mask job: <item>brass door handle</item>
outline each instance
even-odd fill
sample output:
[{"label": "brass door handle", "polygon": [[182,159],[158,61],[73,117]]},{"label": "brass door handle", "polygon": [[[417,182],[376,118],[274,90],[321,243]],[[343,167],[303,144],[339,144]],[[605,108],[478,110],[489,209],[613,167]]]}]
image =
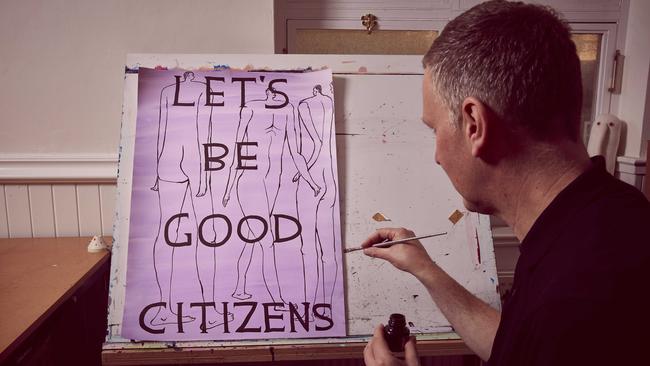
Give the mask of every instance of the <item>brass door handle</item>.
[{"label": "brass door handle", "polygon": [[378,18],[374,15],[369,13],[369,14],[364,15],[361,17],[362,23],[362,27],[363,25],[366,29],[368,34],[371,34],[377,23]]}]

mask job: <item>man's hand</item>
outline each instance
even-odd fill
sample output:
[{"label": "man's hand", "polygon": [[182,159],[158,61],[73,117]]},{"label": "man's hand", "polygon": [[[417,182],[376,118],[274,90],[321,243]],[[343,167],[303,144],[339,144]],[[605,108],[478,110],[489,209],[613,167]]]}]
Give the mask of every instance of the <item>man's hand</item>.
[{"label": "man's hand", "polygon": [[383,228],[377,230],[361,244],[364,249],[364,254],[389,261],[392,265],[399,269],[410,273],[419,278],[423,274],[429,271],[434,267],[434,263],[420,242],[416,240],[409,241],[402,244],[396,244],[388,248],[370,248],[373,244],[380,243],[386,240],[397,240],[416,236],[412,231],[402,228]]},{"label": "man's hand", "polygon": [[366,366],[382,366],[395,365],[418,366],[420,365],[416,349],[416,342],[415,337],[411,336],[405,346],[404,360],[396,358],[390,350],[384,337],[384,326],[380,324],[375,329],[372,339],[369,341],[364,350],[364,359]]}]

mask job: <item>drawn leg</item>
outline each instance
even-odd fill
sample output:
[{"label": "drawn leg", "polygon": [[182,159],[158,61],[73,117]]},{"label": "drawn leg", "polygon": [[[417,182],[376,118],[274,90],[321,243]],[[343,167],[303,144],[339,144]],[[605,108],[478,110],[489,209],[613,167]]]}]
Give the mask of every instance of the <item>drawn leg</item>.
[{"label": "drawn leg", "polygon": [[[225,320],[222,312],[218,311],[215,298],[217,267],[217,252],[218,248],[214,246],[217,241],[217,229],[215,220],[206,221],[202,229],[203,238],[208,244],[203,243],[199,238],[198,232],[200,221],[214,212],[214,208],[212,202],[211,193],[201,197],[195,197],[191,191],[192,205],[195,218],[197,233],[195,240],[195,261],[200,288],[203,302],[215,302],[215,306],[206,308],[206,329],[210,329],[222,324]],[[228,313],[227,316],[228,321],[234,320],[233,313]]]},{"label": "drawn leg", "polygon": [[[336,216],[334,202],[336,195],[335,191],[330,187],[333,187],[333,182],[326,182],[327,191],[319,202],[317,210],[317,219],[316,223],[318,240],[321,245],[322,261],[322,294],[319,294],[319,300],[322,299],[324,303],[332,305],[334,293],[338,279],[339,266],[336,237],[334,224]],[[323,308],[325,312],[329,312],[330,310]]]},{"label": "drawn leg", "polygon": [[[247,279],[248,272],[251,264],[254,247],[254,243],[244,243],[237,263],[237,277],[235,289],[231,295],[234,298],[241,300],[251,299],[252,295],[246,291]],[[246,209],[242,204],[239,194],[239,180],[236,188],[238,204],[244,216],[247,216]],[[249,239],[255,236],[251,228],[247,223],[242,234]],[[240,180],[245,182],[245,178],[242,177]]]},{"label": "drawn leg", "polygon": [[[254,244],[260,244],[262,259],[262,274],[266,289],[274,302],[280,302],[284,303],[281,293],[276,264],[273,238],[268,225],[268,219],[270,215],[266,205],[244,199],[242,200],[239,191],[240,187],[238,185],[238,200],[244,216],[256,216],[265,221],[263,223],[259,220],[250,218],[246,220],[242,227],[242,231],[247,230],[249,240],[257,239]],[[240,261],[245,258],[246,247],[244,247]],[[245,262],[246,266],[244,276],[246,275],[250,259]],[[250,256],[252,256],[253,250],[250,248]],[[244,180],[242,176],[240,183]]]},{"label": "drawn leg", "polygon": [[[172,286],[174,263],[174,253],[176,248],[167,244],[165,240],[165,230],[166,222],[173,216],[182,212],[184,201],[187,195],[188,187],[187,182],[176,183],[159,180],[158,185],[159,207],[160,217],[158,233],[155,240],[153,249],[154,269],[160,296],[160,301],[167,304],[166,308],[158,308],[158,312],[150,322],[152,325],[175,324],[177,320],[172,303]],[[180,220],[175,220],[169,225],[168,232],[168,237],[171,242],[178,242],[179,238]],[[183,316],[183,322],[188,322],[194,320],[194,317],[188,316]]]},{"label": "drawn leg", "polygon": [[[237,280],[235,289],[231,296],[234,298],[241,300],[245,300],[249,299],[253,296],[246,292],[246,279],[250,265],[251,264],[254,246],[253,244],[244,243],[237,263]],[[250,231],[246,234],[252,237],[252,232],[251,234]]]},{"label": "drawn leg", "polygon": [[[316,297],[322,273],[321,268],[321,251],[316,234],[316,225],[303,225],[300,238],[301,242],[301,253],[303,258],[304,268],[303,275],[305,298],[304,302],[316,303]],[[306,182],[301,181],[298,183],[297,202],[298,220],[305,223],[316,223],[316,208],[317,198],[313,197],[313,191]]]}]

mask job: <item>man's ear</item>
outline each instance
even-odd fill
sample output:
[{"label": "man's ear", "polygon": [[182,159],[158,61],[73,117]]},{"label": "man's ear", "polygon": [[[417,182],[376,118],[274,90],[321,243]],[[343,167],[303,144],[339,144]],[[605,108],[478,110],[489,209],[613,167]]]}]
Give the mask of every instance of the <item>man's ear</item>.
[{"label": "man's ear", "polygon": [[476,157],[484,158],[487,151],[487,139],[490,135],[491,131],[490,127],[491,117],[488,107],[482,102],[476,98],[472,97],[468,97],[463,101],[461,110],[462,122],[462,131],[466,140],[470,146],[472,155]]}]

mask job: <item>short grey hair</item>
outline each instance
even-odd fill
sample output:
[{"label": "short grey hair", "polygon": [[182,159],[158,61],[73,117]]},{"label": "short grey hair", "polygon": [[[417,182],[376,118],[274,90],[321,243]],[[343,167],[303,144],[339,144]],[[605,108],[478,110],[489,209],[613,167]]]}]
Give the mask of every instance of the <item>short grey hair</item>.
[{"label": "short grey hair", "polygon": [[582,86],[579,59],[566,22],[551,8],[537,5],[495,0],[482,3],[470,9],[448,23],[423,58],[423,66],[431,70],[433,86],[450,112],[450,119],[455,126],[459,124],[463,99],[473,96],[485,104],[500,117],[509,122],[513,128],[521,127],[537,138],[545,139],[568,135],[573,141],[578,140],[582,102]]}]

